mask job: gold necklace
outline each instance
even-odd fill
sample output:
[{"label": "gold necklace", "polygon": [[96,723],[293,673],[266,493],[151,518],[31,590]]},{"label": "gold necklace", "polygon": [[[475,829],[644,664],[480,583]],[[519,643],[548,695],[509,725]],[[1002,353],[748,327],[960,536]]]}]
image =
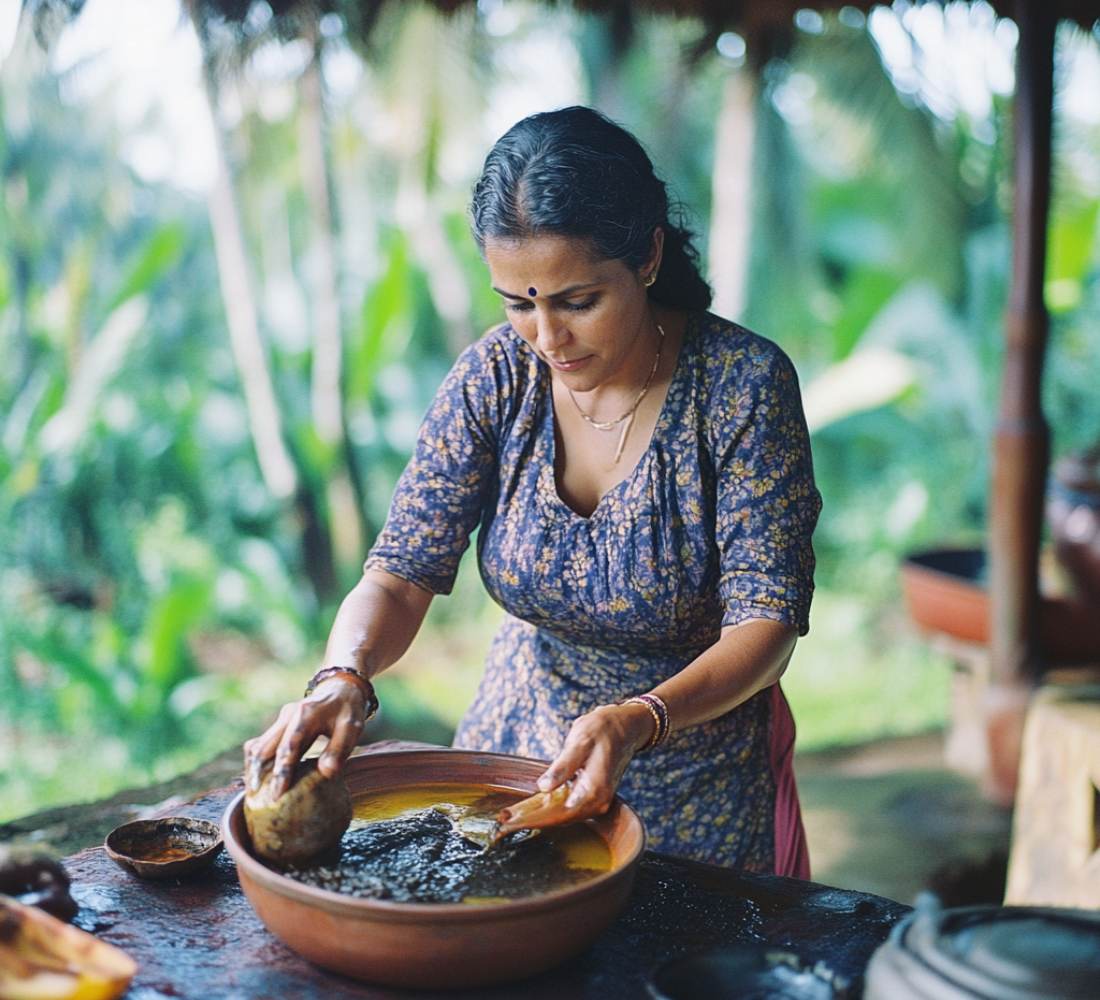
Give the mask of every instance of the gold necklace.
[{"label": "gold necklace", "polygon": [[617,418],[607,421],[599,421],[592,417],[582,409],[571,388],[565,387],[577,411],[584,421],[598,430],[605,431],[613,430],[620,424],[625,423],[618,442],[613,464],[617,464],[620,459],[637,410],[651,385],[660,363],[665,334],[662,326],[658,323],[656,327],[659,334],[659,341],[653,365],[641,389],[628,409]]}]

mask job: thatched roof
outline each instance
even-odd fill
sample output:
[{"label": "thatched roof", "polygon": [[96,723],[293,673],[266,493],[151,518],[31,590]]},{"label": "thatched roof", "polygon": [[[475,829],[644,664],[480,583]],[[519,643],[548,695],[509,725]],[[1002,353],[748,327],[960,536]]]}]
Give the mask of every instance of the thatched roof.
[{"label": "thatched roof", "polygon": [[[827,12],[849,7],[868,12],[883,3],[872,0],[547,0],[552,3],[569,3],[578,10],[628,18],[639,13],[647,12],[695,18],[713,29],[735,30],[752,37],[763,30],[790,27],[797,11],[805,9]],[[292,13],[294,9],[305,6],[357,15],[352,20],[371,23],[386,0],[266,0],[277,16]],[[1060,18],[1074,21],[1088,29],[1100,21],[1100,0],[1028,0],[1049,9],[1056,10]],[[196,0],[200,5],[218,12],[229,21],[243,21],[252,5],[251,0]],[[477,0],[424,0],[443,12],[454,12],[474,5]],[[1014,17],[1019,0],[987,0],[1001,17]]]},{"label": "thatched roof", "polygon": [[[873,0],[542,0],[548,6],[559,6],[608,17],[614,38],[625,48],[640,17],[650,14],[689,18],[701,25],[700,35],[685,53],[693,60],[711,51],[720,33],[735,30],[747,41],[749,62],[758,68],[787,49],[794,35],[796,13],[808,9],[827,14],[847,7],[867,13],[884,4]],[[245,51],[257,36],[297,37],[322,14],[335,13],[343,18],[348,37],[369,51],[381,12],[394,5],[394,0],[263,0],[275,18],[253,17],[256,0],[182,0],[201,14],[200,23],[220,22],[236,35],[239,48]],[[1100,0],[986,0],[1000,16],[1012,18],[1024,1],[1037,10],[1056,11],[1060,18],[1070,20],[1087,29],[1100,26]],[[447,15],[473,9],[478,0],[419,0]],[[60,7],[79,8],[86,0],[24,0],[25,4],[47,9]],[[912,0],[913,4],[947,2],[943,0]]]},{"label": "thatched roof", "polygon": [[[885,4],[880,0],[758,0],[571,0],[576,8],[601,13],[613,13],[632,9],[697,18],[710,26],[754,34],[756,30],[763,28],[785,27],[792,24],[797,11],[807,9],[825,12],[851,7],[866,12]],[[1061,18],[1075,21],[1085,27],[1090,27],[1100,20],[1100,0],[1030,0],[1049,9],[1055,9]],[[1017,0],[987,0],[1001,17],[1013,17],[1017,8]],[[434,6],[444,10],[456,10],[477,0],[432,0]]]}]

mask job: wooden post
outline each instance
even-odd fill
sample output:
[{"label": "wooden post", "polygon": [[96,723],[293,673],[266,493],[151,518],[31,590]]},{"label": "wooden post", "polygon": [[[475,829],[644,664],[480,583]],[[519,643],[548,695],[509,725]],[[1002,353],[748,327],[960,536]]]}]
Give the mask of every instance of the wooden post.
[{"label": "wooden post", "polygon": [[992,675],[987,721],[991,760],[989,790],[995,798],[1010,802],[1015,789],[1023,718],[1031,689],[1040,672],[1038,562],[1050,439],[1041,406],[1041,376],[1049,322],[1043,298],[1050,191],[1054,40],[1057,17],[1052,4],[1039,0],[1016,0],[1016,19],[1019,29],[1015,104],[1015,147],[1012,278],[1006,317],[1006,348],[998,423],[996,430],[990,511],[991,645]]}]

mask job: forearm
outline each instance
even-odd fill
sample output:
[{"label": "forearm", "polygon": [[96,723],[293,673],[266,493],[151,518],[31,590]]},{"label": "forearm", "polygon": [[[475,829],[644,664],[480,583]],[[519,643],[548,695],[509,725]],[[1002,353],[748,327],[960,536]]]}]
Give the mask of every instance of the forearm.
[{"label": "forearm", "polygon": [[794,648],[797,636],[795,628],[778,622],[756,619],[737,626],[726,627],[718,641],[676,674],[651,690],[667,704],[672,731],[680,730],[719,717],[779,680],[786,667]]},{"label": "forearm", "polygon": [[[724,629],[719,640],[676,674],[652,690],[667,706],[671,732],[718,718],[779,679],[788,664],[798,634],[793,627],[772,621],[755,620]],[[630,758],[653,739],[657,712],[639,702],[599,706],[575,720],[559,755],[539,779],[538,786],[544,793],[571,779],[575,782],[564,805],[569,818],[583,818],[606,811]]]},{"label": "forearm", "polygon": [[405,653],[420,627],[432,597],[431,593],[397,577],[379,570],[368,570],[344,599],[335,617],[326,646],[323,666],[352,666],[369,677],[373,677],[394,663]]}]

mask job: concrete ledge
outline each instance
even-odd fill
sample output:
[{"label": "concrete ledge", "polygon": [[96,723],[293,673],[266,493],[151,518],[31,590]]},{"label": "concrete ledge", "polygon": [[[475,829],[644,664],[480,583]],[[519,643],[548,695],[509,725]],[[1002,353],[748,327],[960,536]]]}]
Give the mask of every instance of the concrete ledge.
[{"label": "concrete ledge", "polygon": [[1100,686],[1084,685],[1074,688],[1042,688],[1031,706],[1026,725],[1005,903],[1100,908]]}]

